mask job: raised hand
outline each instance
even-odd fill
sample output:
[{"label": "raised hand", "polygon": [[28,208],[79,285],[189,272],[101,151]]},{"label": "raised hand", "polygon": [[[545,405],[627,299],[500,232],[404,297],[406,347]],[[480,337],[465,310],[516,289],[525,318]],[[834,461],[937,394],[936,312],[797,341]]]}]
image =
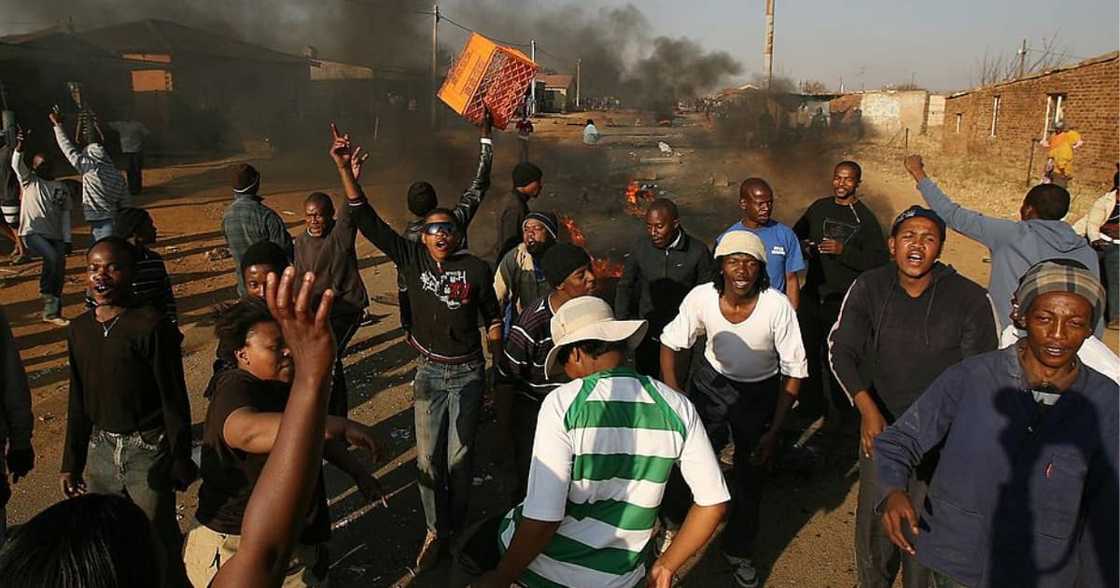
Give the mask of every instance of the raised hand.
[{"label": "raised hand", "polygon": [[351,145],[349,134],[344,134],[340,132],[335,123],[331,122],[330,127],[332,138],[332,145],[329,152],[331,157],[339,168],[345,168],[349,166],[352,158]]},{"label": "raised hand", "polygon": [[355,180],[356,181],[360,179],[363,165],[369,156],[369,152],[363,151],[363,147],[357,146],[352,149],[350,160],[350,168]]},{"label": "raised hand", "polygon": [[24,148],[24,144],[27,137],[30,134],[31,130],[26,130],[21,127],[17,127],[17,131],[15,136],[15,140],[14,151],[23,153]]},{"label": "raised hand", "polygon": [[493,117],[489,107],[485,106],[480,127],[481,129],[481,136],[485,138],[490,138],[492,134]]},{"label": "raised hand", "polygon": [[334,361],[335,345],[329,322],[330,312],[334,302],[334,292],[330,289],[324,290],[318,309],[311,309],[312,292],[316,277],[310,272],[304,274],[298,292],[295,290],[296,272],[293,267],[288,267],[280,278],[274,273],[268,274],[265,299],[271,313],[276,320],[292,355],[297,379],[311,378],[326,381]]}]

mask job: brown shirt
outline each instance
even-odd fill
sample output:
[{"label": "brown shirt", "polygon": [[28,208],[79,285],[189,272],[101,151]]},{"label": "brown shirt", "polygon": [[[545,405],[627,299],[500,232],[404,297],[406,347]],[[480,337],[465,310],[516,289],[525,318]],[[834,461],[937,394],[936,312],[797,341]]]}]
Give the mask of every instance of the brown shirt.
[{"label": "brown shirt", "polygon": [[338,211],[333,225],[323,236],[315,237],[305,233],[295,240],[295,267],[298,273],[313,272],[317,278],[314,290],[315,305],[327,287],[333,289],[336,296],[333,314],[337,316],[361,313],[368,305],[368,296],[360,274],[356,254],[355,243],[357,231],[351,220],[351,206],[343,205]]}]

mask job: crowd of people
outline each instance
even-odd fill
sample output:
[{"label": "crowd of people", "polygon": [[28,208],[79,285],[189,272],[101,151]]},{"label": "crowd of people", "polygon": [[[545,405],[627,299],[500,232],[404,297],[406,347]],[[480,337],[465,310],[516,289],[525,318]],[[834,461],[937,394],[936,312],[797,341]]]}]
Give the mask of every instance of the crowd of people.
[{"label": "crowd of people", "polygon": [[[238,299],[217,309],[215,353],[197,464],[192,458],[191,418],[175,299],[150,214],[128,202],[127,183],[98,143],[75,147],[52,112],[59,148],[81,176],[81,206],[95,243],[86,251],[86,311],[70,320],[61,315],[62,276],[72,240],[69,191],[51,176],[47,155],[24,153],[24,135],[16,136],[11,163],[23,192],[18,228],[4,232],[42,258],[43,321],[68,328],[69,400],[60,484],[64,499],[11,532],[0,550],[0,576],[15,586],[322,586],[328,582],[330,525],[322,459],[345,471],[366,501],[386,503],[375,469],[379,458],[373,429],[352,419],[344,356],[369,304],[355,245],[360,234],[397,266],[401,325],[417,359],[412,389],[418,487],[426,528],[412,570],[421,575],[452,555],[478,586],[672,586],[683,565],[723,526],[719,550],[737,587],[754,588],[765,581],[754,559],[755,543],[768,540],[761,499],[769,468],[781,455],[783,432],[818,417],[837,427],[858,416],[859,491],[854,546],[860,587],[933,586],[1116,586],[1120,503],[1120,359],[1100,340],[1107,317],[1116,320],[1116,267],[1101,274],[1100,258],[1117,259],[1117,187],[1086,223],[1087,238],[1065,222],[1071,195],[1055,180],[1027,192],[1017,221],[989,218],[958,205],[927,176],[920,155],[904,161],[925,203],[899,212],[885,231],[859,192],[863,171],[854,160],[836,164],[829,194],[809,204],[792,228],[774,220],[775,190],[761,177],[740,184],[738,220],[709,245],[685,229],[676,203],[655,198],[644,212],[645,235],[631,247],[612,302],[596,297],[601,282],[587,250],[563,241],[557,214],[531,207],[545,175],[528,157],[526,140],[497,215],[497,258],[484,260],[467,249],[466,232],[490,188],[494,151],[489,115],[481,124],[478,172],[453,208],[443,208],[431,183],[415,182],[407,191],[408,225],[394,229],[378,211],[391,195],[367,195],[360,181],[368,154],[332,125],[330,153],[345,199],[315,191],[304,200],[304,226],[296,239],[261,196],[262,175],[248,163],[236,166],[221,228],[235,263]],[[0,311],[0,441],[0,504],[34,466],[29,386],[8,322]],[[517,483],[507,511],[481,521],[469,518],[477,437],[488,394],[493,400],[504,461]],[[991,250],[992,274],[986,289],[939,260],[951,230],[980,242]],[[176,496],[201,478],[195,523],[184,541],[176,516]],[[733,447],[728,480],[716,455]]]}]

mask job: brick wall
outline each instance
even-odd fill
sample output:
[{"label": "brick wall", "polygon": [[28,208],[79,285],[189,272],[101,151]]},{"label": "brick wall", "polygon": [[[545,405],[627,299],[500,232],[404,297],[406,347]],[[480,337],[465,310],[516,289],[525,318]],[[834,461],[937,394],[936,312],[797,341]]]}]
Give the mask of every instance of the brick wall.
[{"label": "brick wall", "polygon": [[[1048,95],[1063,94],[1063,113],[1066,126],[1083,134],[1084,145],[1075,152],[1075,179],[1081,186],[1110,184],[1120,152],[1118,129],[1120,125],[1120,61],[1116,52],[1065,69],[978,89],[946,99],[944,119],[943,150],[949,153],[965,154],[981,160],[992,169],[1012,177],[1023,178],[1026,174],[1033,144],[1032,178],[1040,177],[1046,158],[1046,149],[1037,144],[1046,123]],[[993,111],[997,95],[999,103],[995,124],[995,136],[992,136]]]}]

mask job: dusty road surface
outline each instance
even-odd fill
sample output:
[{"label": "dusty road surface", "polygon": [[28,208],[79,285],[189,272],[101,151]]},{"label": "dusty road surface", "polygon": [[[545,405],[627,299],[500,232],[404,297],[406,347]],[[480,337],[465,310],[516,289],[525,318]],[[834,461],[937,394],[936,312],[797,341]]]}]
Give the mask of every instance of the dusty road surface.
[{"label": "dusty road surface", "polygon": [[[579,143],[579,117],[540,119],[531,157],[545,170],[545,190],[531,208],[571,215],[582,227],[593,254],[620,262],[630,242],[642,236],[642,223],[625,208],[625,187],[633,178],[678,201],[687,230],[707,241],[738,218],[737,185],[754,174],[768,179],[777,191],[777,220],[792,224],[811,200],[829,193],[832,165],[849,157],[864,163],[863,197],[886,227],[896,213],[920,198],[901,166],[901,149],[877,145],[819,145],[762,153],[721,145],[697,116],[673,128],[642,126],[639,113],[612,115],[629,126],[599,125],[605,136],[600,144],[590,148]],[[390,496],[388,509],[366,506],[344,475],[332,470],[328,480],[335,531],[331,544],[333,586],[464,586],[470,579],[448,565],[416,579],[408,571],[424,533],[415,475],[410,386],[415,356],[402,338],[396,308],[395,269],[384,255],[359,236],[362,275],[373,300],[369,310],[377,322],[358,331],[346,357],[353,418],[375,426],[386,456],[378,471]],[[223,245],[219,221],[230,198],[228,167],[246,159],[262,170],[264,202],[282,214],[294,235],[302,231],[302,199],[311,191],[322,190],[340,197],[324,131],[303,153],[159,166],[146,172],[146,190],[137,203],[153,214],[178,301],[196,438],[207,406],[201,395],[210,375],[215,345],[211,317],[214,305],[234,299],[232,260],[211,261],[206,253]],[[852,546],[856,487],[854,430],[809,438],[813,465],[787,457],[779,461],[766,490],[755,561],[769,586],[855,586]],[[7,516],[16,525],[60,498],[57,477],[65,428],[67,389],[65,330],[39,323],[38,262],[0,269],[0,299],[15,327],[17,341],[33,386],[37,468],[15,487]],[[423,178],[435,184],[444,204],[451,204],[470,178],[477,155],[471,129],[459,127],[441,134],[436,145],[374,145],[375,156],[363,182],[373,202],[397,228],[405,225],[404,193],[409,182]],[[961,202],[997,217],[1016,215],[1023,187],[939,157],[934,142],[927,143],[927,168]],[[511,481],[495,467],[493,424],[489,420],[481,429],[471,518],[502,512],[511,503]],[[490,199],[471,226],[471,249],[492,259],[496,196],[510,189],[509,173],[517,157],[516,139],[509,132],[495,139],[497,156]],[[986,250],[960,235],[950,236],[942,259],[982,284],[987,282]],[[87,228],[76,218],[76,253],[68,258],[64,314],[73,317],[81,312]],[[728,568],[712,548],[695,562],[683,580],[684,585],[731,586]],[[179,499],[183,530],[193,527],[197,485]],[[1075,211],[1083,213],[1094,193],[1076,193]],[[785,440],[791,446],[807,423],[796,423]],[[671,158],[660,155],[658,140],[674,147]],[[1109,331],[1109,343],[1116,349],[1116,331]]]}]

